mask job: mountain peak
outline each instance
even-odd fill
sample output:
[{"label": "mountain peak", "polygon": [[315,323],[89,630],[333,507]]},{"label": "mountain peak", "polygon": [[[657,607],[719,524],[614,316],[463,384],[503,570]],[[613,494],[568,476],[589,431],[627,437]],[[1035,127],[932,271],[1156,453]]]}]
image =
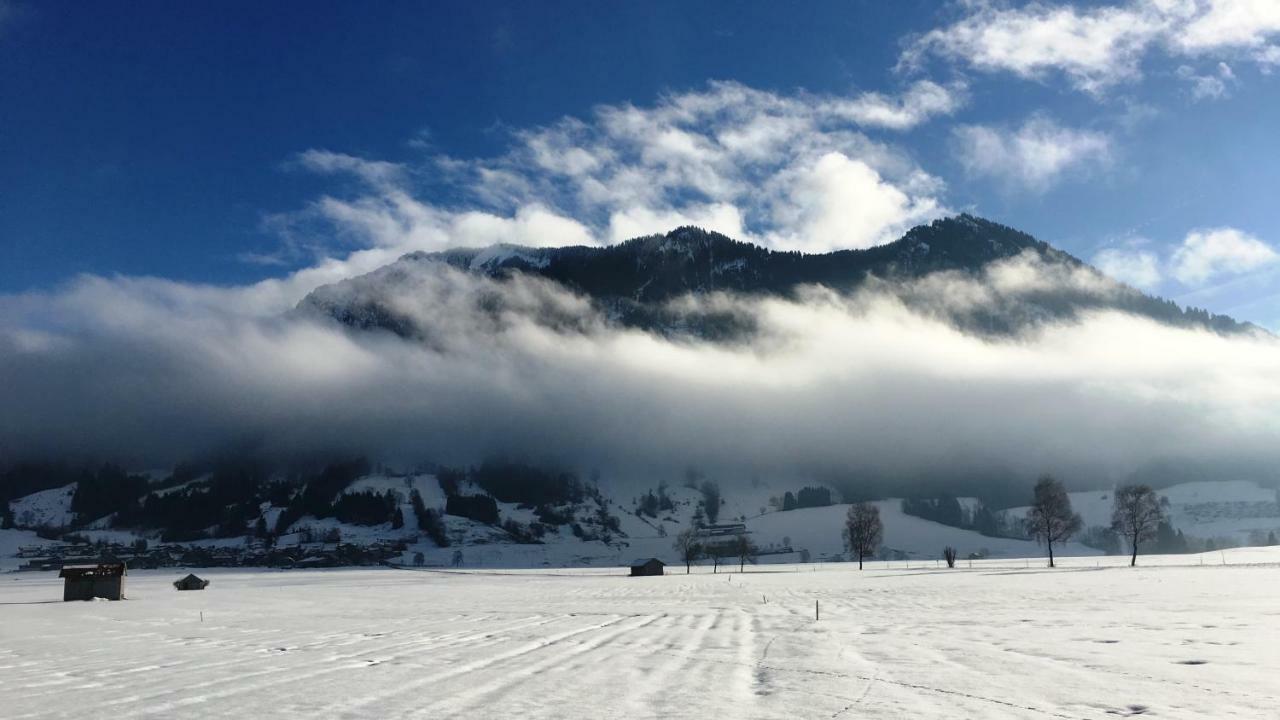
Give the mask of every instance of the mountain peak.
[{"label": "mountain peak", "polygon": [[1014,257],[1030,250],[1049,260],[1075,265],[1084,265],[1078,259],[1026,233],[989,220],[965,213],[936,220],[928,224],[912,228],[899,240],[886,246],[918,252],[923,248],[931,253],[937,263],[943,255],[942,264],[951,265],[953,269],[977,270],[993,261]]}]

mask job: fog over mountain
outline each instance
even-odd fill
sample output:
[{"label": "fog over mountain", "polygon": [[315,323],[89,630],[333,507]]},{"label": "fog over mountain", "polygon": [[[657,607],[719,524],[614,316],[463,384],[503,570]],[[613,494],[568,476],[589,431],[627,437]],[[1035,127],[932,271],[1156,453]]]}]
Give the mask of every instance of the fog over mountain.
[{"label": "fog over mountain", "polygon": [[1110,280],[1082,262],[1008,228],[965,216],[912,230],[900,241],[868,250],[816,255],[772,252],[692,228],[602,248],[527,249],[509,246],[409,255],[373,273],[315,290],[291,311],[265,313],[248,296],[271,288],[221,289],[142,279],[85,277],[58,291],[0,299],[0,373],[7,389],[0,407],[0,458],[110,459],[140,469],[231,451],[284,459],[360,455],[395,463],[467,464],[500,455],[649,483],[693,465],[729,483],[766,475],[821,478],[888,491],[916,483],[965,489],[1055,472],[1077,486],[1102,486],[1136,475],[1158,482],[1194,478],[1272,478],[1280,419],[1280,340],[1251,326],[1178,308]]}]

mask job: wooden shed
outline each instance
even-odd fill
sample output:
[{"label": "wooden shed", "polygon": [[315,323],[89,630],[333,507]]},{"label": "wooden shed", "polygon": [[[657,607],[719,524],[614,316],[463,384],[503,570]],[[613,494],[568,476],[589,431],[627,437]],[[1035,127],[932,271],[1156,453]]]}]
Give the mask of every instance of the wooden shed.
[{"label": "wooden shed", "polygon": [[630,568],[630,576],[660,576],[664,574],[665,563],[659,559],[653,558],[642,558],[632,562]]},{"label": "wooden shed", "polygon": [[193,574],[189,574],[173,583],[176,589],[180,591],[199,590],[203,590],[208,586],[210,581],[199,577]]},{"label": "wooden shed", "polygon": [[101,563],[94,565],[77,565],[63,566],[58,577],[64,578],[64,601],[100,599],[119,600],[124,599],[125,581],[128,572],[124,562],[119,563]]}]

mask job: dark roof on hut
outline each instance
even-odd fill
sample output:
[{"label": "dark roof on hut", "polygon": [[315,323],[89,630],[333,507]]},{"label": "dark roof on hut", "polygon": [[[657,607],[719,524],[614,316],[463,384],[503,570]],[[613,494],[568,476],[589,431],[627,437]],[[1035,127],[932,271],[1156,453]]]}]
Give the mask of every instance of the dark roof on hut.
[{"label": "dark roof on hut", "polygon": [[58,577],[71,579],[117,577],[126,575],[126,565],[122,563],[102,563],[94,565],[77,565],[63,566]]},{"label": "dark roof on hut", "polygon": [[639,558],[631,562],[632,567],[642,566],[647,564],[651,562],[656,562],[665,566],[665,563],[659,559],[650,557],[646,558]]}]

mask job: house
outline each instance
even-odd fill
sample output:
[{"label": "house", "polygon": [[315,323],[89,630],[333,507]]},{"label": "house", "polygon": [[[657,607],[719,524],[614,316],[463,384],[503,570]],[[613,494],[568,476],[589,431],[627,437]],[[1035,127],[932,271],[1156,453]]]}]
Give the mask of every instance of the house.
[{"label": "house", "polygon": [[180,591],[195,590],[203,590],[208,586],[210,581],[200,578],[193,574],[188,574],[187,576],[173,583],[176,589]]},{"label": "house", "polygon": [[120,600],[124,598],[125,578],[128,572],[125,563],[102,563],[91,565],[63,565],[59,577],[65,579],[64,590],[64,601],[81,600],[89,600],[100,597],[110,600]]},{"label": "house", "polygon": [[732,555],[740,537],[750,534],[744,523],[725,523],[708,525],[694,532],[705,553],[723,556]]},{"label": "house", "polygon": [[697,535],[701,537],[712,537],[735,536],[749,533],[745,524],[740,522],[735,523],[713,524],[707,525],[697,531]]},{"label": "house", "polygon": [[664,574],[664,569],[665,563],[658,559],[654,558],[642,558],[632,562],[630,568],[630,576],[660,576]]}]

